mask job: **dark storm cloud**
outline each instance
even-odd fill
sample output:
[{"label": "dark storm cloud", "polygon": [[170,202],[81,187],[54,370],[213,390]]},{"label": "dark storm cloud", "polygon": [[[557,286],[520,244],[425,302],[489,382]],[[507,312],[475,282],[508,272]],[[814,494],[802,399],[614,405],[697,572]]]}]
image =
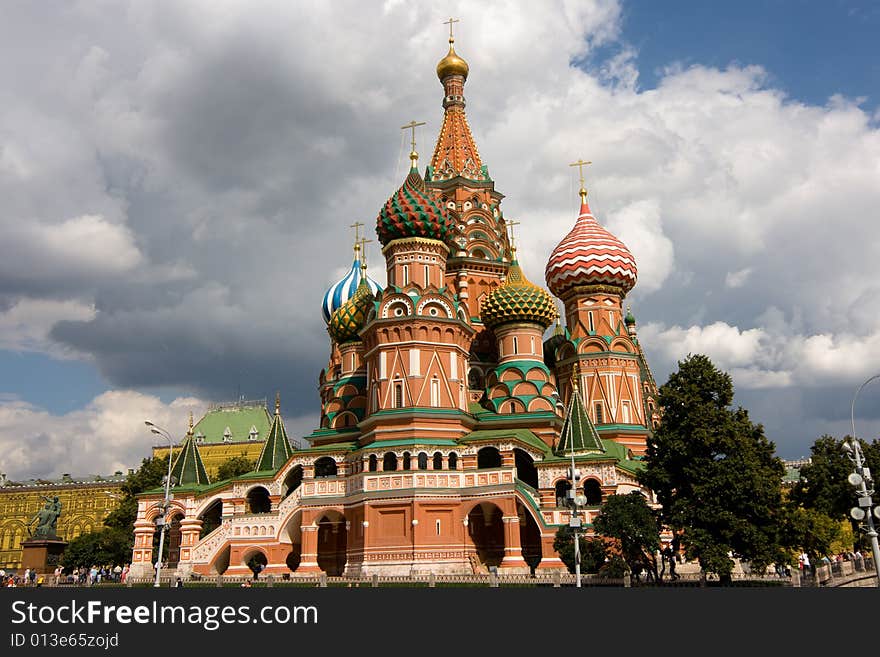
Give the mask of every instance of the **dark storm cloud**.
[{"label": "dark storm cloud", "polygon": [[[283,392],[285,413],[317,412],[316,376],[327,357],[327,338],[319,310],[322,292],[350,266],[350,223],[362,220],[370,237],[378,209],[401,181],[408,162],[399,127],[411,119],[429,121],[417,135],[424,168],[440,126],[442,90],[432,70],[447,45],[435,8],[417,3],[188,3],[146,2],[74,5],[51,12],[37,4],[16,4],[0,29],[6,47],[21,56],[0,60],[0,196],[0,228],[6,238],[0,253],[0,314],[24,298],[77,302],[53,306],[51,339],[90,357],[113,387],[191,391],[216,400]],[[795,457],[810,427],[840,427],[839,406],[876,358],[880,310],[876,234],[878,131],[857,107],[839,99],[821,108],[789,102],[754,68],[670,70],[651,92],[640,93],[630,52],[591,76],[568,65],[589,61],[592,45],[617,38],[620,7],[605,2],[571,5],[468,5],[457,49],[472,65],[466,91],[470,124],[483,158],[505,199],[505,216],[522,221],[520,259],[532,281],[541,282],[548,253],[575,222],[578,186],[566,164],[582,156],[597,163],[588,172],[591,204],[599,219],[630,243],[639,261],[640,282],[629,299],[645,335],[645,347],[660,384],[686,353],[705,349],[723,368],[734,370],[739,394],[784,453]],[[376,242],[368,246],[373,277],[385,280]]]}]

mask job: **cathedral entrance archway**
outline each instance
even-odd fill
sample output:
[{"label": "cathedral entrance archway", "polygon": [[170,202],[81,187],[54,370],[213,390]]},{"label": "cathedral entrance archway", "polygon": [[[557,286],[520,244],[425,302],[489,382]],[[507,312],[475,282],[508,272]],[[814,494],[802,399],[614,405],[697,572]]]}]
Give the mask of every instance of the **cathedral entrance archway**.
[{"label": "cathedral entrance archway", "polygon": [[222,513],[223,503],[221,499],[217,499],[208,506],[202,514],[197,517],[202,521],[202,526],[200,531],[199,540],[200,540],[219,527],[222,523]]},{"label": "cathedral entrance archway", "polygon": [[345,518],[339,511],[326,511],[318,521],[317,558],[318,565],[328,576],[342,576],[347,559],[347,531]]},{"label": "cathedral entrance archway", "polygon": [[218,575],[222,575],[228,568],[230,563],[231,547],[227,544],[218,554],[211,566],[213,571]]},{"label": "cathedral entrance archway", "polygon": [[496,504],[485,502],[475,506],[468,514],[468,534],[474,546],[478,561],[485,567],[499,566],[504,556],[505,543],[504,534],[503,512]]},{"label": "cathedral entrance archway", "polygon": [[287,522],[287,533],[290,538],[291,546],[291,551],[287,556],[285,561],[288,567],[291,571],[295,571],[300,565],[302,550],[302,531],[301,527],[302,515],[302,511],[297,511],[291,516]]},{"label": "cathedral entrance archway", "polygon": [[268,564],[268,559],[262,550],[256,549],[251,551],[247,551],[243,557],[243,564],[247,566],[254,574],[255,579],[259,574]]},{"label": "cathedral entrance archway", "polygon": [[542,558],[542,550],[541,533],[537,523],[532,515],[529,511],[521,502],[517,501],[517,513],[519,520],[519,528],[522,557],[533,572],[538,566]]}]

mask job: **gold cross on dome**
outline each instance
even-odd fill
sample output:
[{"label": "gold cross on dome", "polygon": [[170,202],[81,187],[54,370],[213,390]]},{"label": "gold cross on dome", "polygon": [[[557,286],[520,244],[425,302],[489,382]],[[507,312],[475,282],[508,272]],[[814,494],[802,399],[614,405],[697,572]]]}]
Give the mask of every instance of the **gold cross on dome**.
[{"label": "gold cross on dome", "polygon": [[426,125],[426,122],[417,122],[414,120],[400,128],[403,130],[410,129],[412,130],[411,139],[411,149],[410,158],[412,162],[412,167],[415,168],[418,159],[418,155],[416,151],[415,130],[416,127]]},{"label": "gold cross on dome", "polygon": [[453,28],[453,24],[461,21],[450,17],[448,21],[444,21],[443,24],[448,24],[450,31],[450,38],[449,36],[450,43],[454,43]]},{"label": "gold cross on dome", "polygon": [[585,200],[587,193],[584,182],[583,167],[593,163],[590,161],[585,161],[579,158],[580,159],[576,162],[569,164],[570,168],[575,166],[579,167],[580,181],[580,188],[579,193],[581,196],[582,200]]},{"label": "gold cross on dome", "polygon": [[360,244],[360,248],[362,256],[362,268],[365,269],[367,268],[366,257],[366,252],[365,243],[372,243],[373,240],[365,238],[360,238],[359,242]]},{"label": "gold cross on dome", "polygon": [[361,222],[356,222],[350,225],[350,227],[355,229],[355,240],[354,249],[356,254],[360,248],[359,242],[361,241],[359,230],[359,228],[365,226],[365,224]]},{"label": "gold cross on dome", "polygon": [[510,221],[505,224],[509,231],[509,241],[512,249],[515,249],[515,227],[521,225],[521,222],[515,221]]}]

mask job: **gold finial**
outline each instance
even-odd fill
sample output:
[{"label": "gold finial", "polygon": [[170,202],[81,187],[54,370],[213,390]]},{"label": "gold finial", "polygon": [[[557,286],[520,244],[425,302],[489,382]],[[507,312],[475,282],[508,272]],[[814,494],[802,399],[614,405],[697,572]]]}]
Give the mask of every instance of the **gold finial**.
[{"label": "gold finial", "polygon": [[280,391],[276,391],[275,408],[275,416],[280,415]]},{"label": "gold finial", "polygon": [[365,226],[365,224],[361,222],[356,222],[350,225],[350,227],[355,229],[355,233],[354,250],[356,259],[361,246],[360,245],[361,238],[360,240],[359,228]]},{"label": "gold finial", "polygon": [[516,250],[515,241],[515,232],[514,230],[516,226],[521,225],[521,222],[515,221],[506,222],[506,226],[509,230],[509,241],[511,246],[511,250],[514,254]]},{"label": "gold finial", "polygon": [[578,383],[580,378],[580,362],[576,361],[573,366],[572,372],[572,376],[571,380],[573,392],[577,393],[579,389]]},{"label": "gold finial", "polygon": [[580,188],[579,192],[581,199],[582,203],[586,203],[587,193],[584,182],[583,167],[593,163],[590,161],[584,161],[580,158],[577,162],[569,164],[570,167],[578,166],[580,174]]},{"label": "gold finial", "polygon": [[360,250],[362,255],[361,264],[361,268],[364,272],[367,268],[366,254],[366,250],[365,243],[372,243],[373,240],[364,238],[360,238]]},{"label": "gold finial", "polygon": [[450,45],[454,43],[453,28],[454,23],[460,22],[460,20],[450,17],[448,21],[444,21],[443,24],[448,24],[450,32],[449,41]]},{"label": "gold finial", "polygon": [[414,120],[400,128],[404,130],[407,129],[412,129],[411,148],[411,152],[409,156],[411,161],[411,168],[415,169],[417,167],[418,155],[415,149],[416,148],[415,133],[415,128],[419,126],[426,125],[426,122],[417,122]]}]

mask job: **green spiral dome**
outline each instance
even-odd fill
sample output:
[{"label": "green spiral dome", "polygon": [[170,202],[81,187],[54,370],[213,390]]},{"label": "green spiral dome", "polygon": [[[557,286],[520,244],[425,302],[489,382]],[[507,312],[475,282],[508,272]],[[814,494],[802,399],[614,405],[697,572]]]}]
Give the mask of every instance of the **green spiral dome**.
[{"label": "green spiral dome", "polygon": [[539,324],[545,329],[556,319],[558,315],[554,299],[548,292],[527,280],[515,259],[509,270],[506,282],[484,298],[481,308],[481,318],[484,324],[492,328],[508,322],[533,322]]},{"label": "green spiral dome", "polygon": [[379,240],[383,246],[394,240],[414,237],[446,241],[453,229],[453,224],[442,207],[432,198],[417,170],[413,168],[400,188],[389,198],[378,215],[376,230]]}]

